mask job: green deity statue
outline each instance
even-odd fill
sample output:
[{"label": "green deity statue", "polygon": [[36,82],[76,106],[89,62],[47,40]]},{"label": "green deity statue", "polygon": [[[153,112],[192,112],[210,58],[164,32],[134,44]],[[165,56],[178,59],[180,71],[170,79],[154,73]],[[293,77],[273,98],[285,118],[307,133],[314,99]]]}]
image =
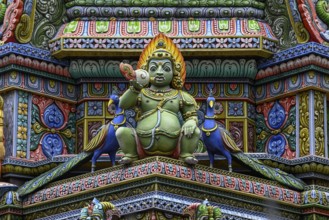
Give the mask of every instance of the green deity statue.
[{"label": "green deity statue", "polygon": [[[142,77],[136,77],[130,81],[131,85],[127,91],[121,96],[119,106],[123,109],[135,108],[138,113],[137,125],[136,129],[121,127],[116,131],[116,136],[124,155],[119,163],[128,164],[135,160],[154,155],[178,158],[189,164],[193,164],[197,163],[197,159],[192,155],[196,148],[200,134],[198,127],[197,111],[198,107],[193,97],[182,90],[185,78],[186,72],[184,60],[180,52],[171,39],[160,33],[150,42],[141,55],[138,64],[137,69],[144,70]],[[179,113],[184,120],[183,124],[179,118]]]}]

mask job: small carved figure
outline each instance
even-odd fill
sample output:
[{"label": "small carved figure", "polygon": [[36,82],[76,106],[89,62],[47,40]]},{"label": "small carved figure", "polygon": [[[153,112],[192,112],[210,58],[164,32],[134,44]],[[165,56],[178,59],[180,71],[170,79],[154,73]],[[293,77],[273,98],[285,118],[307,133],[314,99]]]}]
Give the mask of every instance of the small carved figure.
[{"label": "small carved figure", "polygon": [[90,204],[82,209],[80,215],[80,220],[94,220],[119,219],[120,215],[119,216],[119,212],[112,203],[108,202],[99,202],[95,197]]},{"label": "small carved figure", "polygon": [[190,205],[184,209],[183,214],[184,216],[188,216],[190,220],[199,220],[206,219],[213,220],[217,220],[221,219],[222,214],[220,208],[215,206],[211,206],[208,200],[206,199],[202,204],[200,203],[194,203]]},{"label": "small carved figure", "polygon": [[[193,155],[199,139],[200,131],[197,126],[197,105],[193,97],[182,90],[186,73],[184,60],[180,52],[171,39],[162,34],[158,34],[147,46],[140,57],[137,68],[145,70],[135,76],[131,68],[127,68],[123,72],[131,70],[128,74],[124,74],[130,81],[131,85],[129,89],[121,96],[119,106],[123,109],[134,108],[138,109],[139,115],[136,129],[121,127],[117,130],[116,134],[120,147],[124,154],[120,162],[126,164],[143,157],[154,155],[179,158],[190,164],[194,164],[198,161]],[[179,114],[182,114],[184,121],[182,125],[179,119]],[[145,83],[145,79],[149,79],[149,83]],[[149,87],[145,86],[150,83]],[[127,67],[125,64],[121,66]]]}]

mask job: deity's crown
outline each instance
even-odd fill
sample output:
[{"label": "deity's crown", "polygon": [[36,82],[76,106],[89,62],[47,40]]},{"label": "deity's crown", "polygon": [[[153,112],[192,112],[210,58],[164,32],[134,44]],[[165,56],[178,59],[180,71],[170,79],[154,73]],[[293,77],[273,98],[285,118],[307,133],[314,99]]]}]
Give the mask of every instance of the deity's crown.
[{"label": "deity's crown", "polygon": [[186,69],[184,59],[181,53],[177,47],[171,39],[164,35],[165,34],[160,33],[154,38],[150,42],[143,51],[140,57],[137,65],[137,69],[142,69],[147,70],[148,66],[149,59],[168,59],[172,61],[174,70],[175,70],[174,75],[173,87],[177,89],[182,89],[183,85],[185,81],[186,73]]}]

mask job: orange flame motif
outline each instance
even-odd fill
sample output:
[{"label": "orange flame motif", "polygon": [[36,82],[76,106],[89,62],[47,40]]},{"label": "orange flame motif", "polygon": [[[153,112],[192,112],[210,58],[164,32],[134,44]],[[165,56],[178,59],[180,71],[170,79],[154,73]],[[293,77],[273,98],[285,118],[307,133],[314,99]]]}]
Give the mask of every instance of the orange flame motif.
[{"label": "orange flame motif", "polygon": [[153,38],[143,51],[139,59],[139,61],[137,65],[137,69],[142,69],[147,70],[147,65],[150,58],[152,58],[152,54],[157,51],[165,51],[171,54],[174,67],[174,68],[179,65],[180,67],[180,72],[179,70],[180,77],[183,83],[185,82],[186,73],[186,69],[184,59],[180,51],[171,39],[164,35],[164,34],[160,33],[154,38]]}]

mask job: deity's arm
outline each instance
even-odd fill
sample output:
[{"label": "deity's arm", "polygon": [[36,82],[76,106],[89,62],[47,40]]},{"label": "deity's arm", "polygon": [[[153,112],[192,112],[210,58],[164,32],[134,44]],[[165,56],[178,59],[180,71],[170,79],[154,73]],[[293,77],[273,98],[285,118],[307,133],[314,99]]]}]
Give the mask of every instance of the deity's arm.
[{"label": "deity's arm", "polygon": [[194,98],[189,94],[187,92],[181,91],[181,99],[182,97],[181,104],[181,110],[183,117],[184,121],[186,122],[190,120],[194,120],[196,122],[196,126],[198,123],[198,119],[197,114],[198,106]]},{"label": "deity's arm", "polygon": [[133,86],[130,86],[126,92],[120,97],[119,106],[119,107],[123,109],[127,109],[135,107],[137,104],[138,96],[140,95],[140,91],[135,89]]}]

